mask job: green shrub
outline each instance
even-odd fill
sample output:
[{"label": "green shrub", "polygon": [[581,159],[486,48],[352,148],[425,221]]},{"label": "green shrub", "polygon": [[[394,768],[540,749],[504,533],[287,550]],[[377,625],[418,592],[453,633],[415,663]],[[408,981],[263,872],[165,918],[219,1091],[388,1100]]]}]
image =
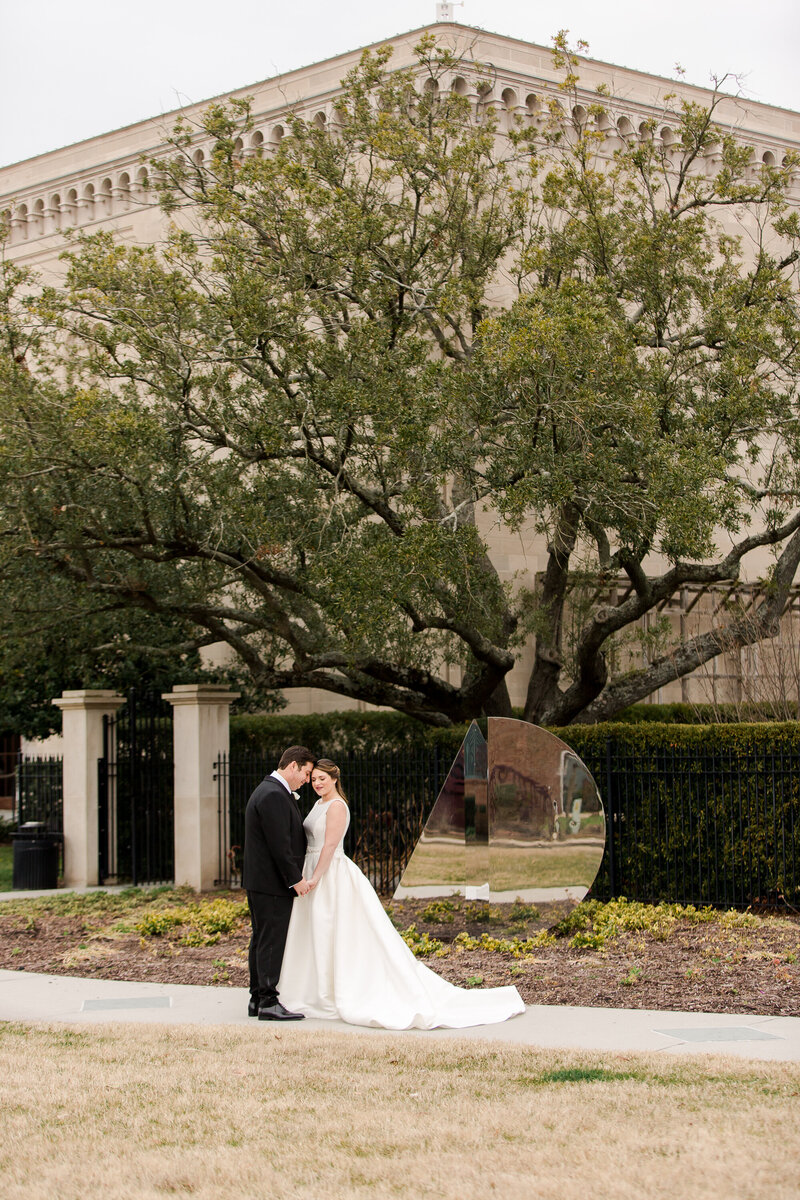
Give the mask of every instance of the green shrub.
[{"label": "green shrub", "polygon": [[195,905],[191,917],[192,923],[197,925],[202,931],[209,935],[233,932],[248,916],[248,909],[246,901],[236,901],[220,898],[213,901]]},{"label": "green shrub", "polygon": [[178,926],[184,924],[186,917],[186,910],[166,910],[147,913],[134,926],[137,931],[145,937],[159,937],[171,932]]},{"label": "green shrub", "polygon": [[760,923],[752,914],[733,911],[720,912],[708,906],[701,907],[671,903],[647,904],[631,900],[622,896],[605,903],[597,900],[584,901],[552,928],[551,933],[557,939],[569,938],[570,947],[600,950],[626,932],[647,932],[655,941],[666,941],[681,921],[693,924],[718,924],[727,928],[752,928]]},{"label": "green shrub", "polygon": [[443,900],[435,900],[428,904],[423,910],[420,915],[422,920],[428,923],[453,923],[455,918],[455,906],[453,902],[444,898]]},{"label": "green shrub", "polygon": [[190,929],[180,940],[181,945],[189,947],[197,947],[217,944],[221,937],[220,932],[209,933],[198,929]]},{"label": "green shrub", "polygon": [[143,937],[159,937],[172,932],[181,925],[185,930],[180,943],[188,946],[212,945],[219,941],[222,934],[230,934],[248,918],[248,908],[245,900],[239,901],[219,898],[211,901],[203,901],[161,909],[144,914],[133,926]]},{"label": "green shrub", "polygon": [[412,924],[406,929],[400,931],[400,935],[416,957],[420,957],[435,954],[441,955],[444,950],[443,943],[436,939],[431,938],[427,932],[420,933],[417,929],[416,924]]},{"label": "green shrub", "polygon": [[[270,761],[277,760],[289,744],[304,744],[316,754],[330,756],[361,753],[370,754],[400,751],[418,746],[437,746],[455,756],[468,728],[467,724],[444,729],[434,728],[405,715],[393,712],[370,712],[346,711],[330,713],[293,716],[278,714],[245,714],[231,716],[231,754],[260,754]],[[486,721],[480,723],[486,733]]]}]

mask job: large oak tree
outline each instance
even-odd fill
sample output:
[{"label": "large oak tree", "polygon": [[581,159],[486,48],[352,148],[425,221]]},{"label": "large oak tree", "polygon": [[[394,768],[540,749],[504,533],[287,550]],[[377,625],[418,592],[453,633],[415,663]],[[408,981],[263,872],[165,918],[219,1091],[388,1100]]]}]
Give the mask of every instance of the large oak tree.
[{"label": "large oak tree", "polygon": [[[581,108],[574,59],[559,39],[555,57],[565,70],[561,98],[532,119],[510,119],[443,86],[459,63],[427,38],[414,69],[393,71],[388,51],[367,52],[345,82],[330,129],[291,115],[284,140],[264,157],[242,155],[241,139],[251,120],[247,104],[213,105],[199,130],[180,124],[153,178],[171,227],[158,247],[130,246],[105,233],[75,237],[64,281],[15,311],[7,284],[2,400],[3,544],[17,563],[30,555],[95,604],[119,604],[181,623],[187,648],[225,641],[262,690],[310,686],[393,707],[438,725],[510,710],[506,678],[529,636],[537,643],[524,716],[533,721],[565,723],[608,716],[725,650],[773,634],[800,561],[797,263],[800,227],[786,200],[795,163],[753,169],[748,150],[716,125],[717,95],[706,109],[679,103],[669,118],[676,138],[667,146],[652,121],[635,133],[618,130],[609,96]],[[618,677],[608,670],[609,650],[623,632],[689,584],[714,585],[735,581],[749,552],[773,546],[774,566],[756,611],[677,644]],[[533,591],[500,579],[477,517],[484,507],[547,540],[547,567]],[[600,585],[568,647],[564,617],[579,578]],[[621,576],[631,585],[617,603],[602,597]]]}]

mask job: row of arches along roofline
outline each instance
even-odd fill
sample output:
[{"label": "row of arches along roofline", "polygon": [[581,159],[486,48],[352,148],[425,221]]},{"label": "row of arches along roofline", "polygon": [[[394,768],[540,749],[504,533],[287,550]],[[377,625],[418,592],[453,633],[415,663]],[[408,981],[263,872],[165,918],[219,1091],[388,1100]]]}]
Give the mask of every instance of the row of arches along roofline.
[{"label": "row of arches along roofline", "polygon": [[[478,112],[492,110],[500,119],[500,129],[509,128],[519,119],[528,119],[544,125],[551,119],[552,104],[561,112],[562,118],[567,125],[567,110],[561,99],[545,86],[541,91],[528,92],[525,88],[486,81],[471,84],[462,76],[454,76],[448,81],[450,89],[472,100]],[[632,112],[614,117],[607,113],[591,117],[588,109],[579,104],[572,108],[570,114],[572,127],[588,128],[592,126],[605,134],[607,139],[617,139],[620,145],[635,141],[659,141],[667,151],[678,152],[680,147],[678,130],[654,115],[646,116]],[[786,151],[782,148],[770,148],[751,143],[752,166],[756,171],[763,165],[775,167],[786,163]],[[426,88],[440,93],[443,87],[435,81],[427,80]],[[710,148],[708,159],[715,160],[719,155],[718,145]],[[587,99],[590,106],[597,98]]]},{"label": "row of arches along roofline", "polygon": [[[133,208],[152,206],[155,198],[148,186],[152,173],[145,165],[76,181],[60,190],[26,198],[1,213],[10,228],[10,242],[14,244],[54,234],[60,230],[106,220]],[[478,116],[491,110],[498,116],[501,133],[521,120],[544,125],[550,118],[551,95],[544,91],[532,93],[499,83],[471,83],[459,74],[439,82],[427,79],[424,89],[440,93],[444,87],[470,99]],[[671,126],[634,114],[592,117],[583,106],[577,105],[571,110],[569,123],[573,129],[593,126],[605,134],[604,148],[609,152],[634,140],[659,140],[668,161],[680,155],[678,132]],[[285,135],[286,126],[281,121],[259,125],[235,142],[236,149],[245,157],[263,155],[276,147]],[[751,143],[751,172],[755,176],[763,166],[776,167],[786,162],[784,151]],[[336,129],[336,105],[333,101],[309,118],[316,127]],[[712,174],[721,162],[718,147],[712,146],[704,161],[706,173]],[[201,166],[211,154],[211,144],[200,144],[190,152],[196,164]],[[567,125],[567,113],[560,100],[556,99]]]},{"label": "row of arches along roofline", "polygon": [[[145,165],[79,180],[62,189],[26,199],[1,213],[10,228],[10,240],[12,244],[50,235],[64,229],[104,221],[134,208],[152,207],[157,201],[151,187],[154,177],[153,170]],[[237,147],[244,156],[260,155],[277,145],[284,135],[284,125],[276,124],[265,130],[257,129],[249,133],[245,140],[237,138]],[[201,164],[210,152],[210,144],[205,149],[199,147],[192,152],[195,163]]]}]

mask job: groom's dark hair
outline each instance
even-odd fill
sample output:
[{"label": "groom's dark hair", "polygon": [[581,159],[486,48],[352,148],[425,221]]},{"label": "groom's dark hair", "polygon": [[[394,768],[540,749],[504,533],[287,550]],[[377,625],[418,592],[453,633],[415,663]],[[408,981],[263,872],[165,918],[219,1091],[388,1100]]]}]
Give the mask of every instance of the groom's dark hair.
[{"label": "groom's dark hair", "polygon": [[300,766],[315,762],[315,756],[307,747],[300,745],[292,745],[283,752],[278,765],[278,769],[282,770],[292,763],[296,763]]}]

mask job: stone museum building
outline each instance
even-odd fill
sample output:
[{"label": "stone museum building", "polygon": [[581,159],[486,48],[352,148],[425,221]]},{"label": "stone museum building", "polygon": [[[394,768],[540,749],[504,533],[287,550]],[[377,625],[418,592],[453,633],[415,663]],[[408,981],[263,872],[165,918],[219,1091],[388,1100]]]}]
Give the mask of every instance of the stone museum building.
[{"label": "stone museum building", "polygon": [[[63,228],[111,229],[128,243],[158,243],[167,221],[148,186],[148,160],[158,156],[178,115],[197,123],[205,102],[134,124],[0,169],[0,208],[10,228],[8,253],[47,280],[59,277]],[[431,31],[465,63],[483,63],[489,71],[490,86],[478,93],[467,69],[442,82],[470,98],[475,107],[493,105],[499,116],[501,132],[517,119],[540,122],[550,99],[558,97],[561,75],[548,48],[445,21],[386,40],[393,49],[392,65],[402,67],[414,64],[414,48],[423,33]],[[288,111],[298,112],[323,127],[331,121],[341,80],[359,62],[360,48],[349,53],[257,83],[248,84],[227,98],[252,98],[253,127],[240,147],[243,155],[263,155],[282,140]],[[665,95],[676,92],[679,99],[707,105],[711,96],[707,90],[586,58],[580,60],[578,94],[587,111],[597,98],[597,85],[608,84],[616,125],[604,128],[603,152],[609,155],[646,124],[656,121],[656,135],[668,149],[675,135],[665,116]],[[698,701],[735,698],[763,672],[784,660],[798,641],[794,631],[796,595],[785,615],[781,636],[768,646],[756,646],[716,660],[696,676],[675,682],[650,699]],[[728,97],[719,107],[716,118],[749,148],[754,173],[764,164],[780,165],[788,152],[800,152],[800,114],[740,97]],[[530,587],[547,562],[542,540],[504,529],[491,515],[482,514],[493,560],[503,578],[525,580]],[[725,595],[687,587],[662,612],[685,632],[711,622]],[[289,712],[321,711],[349,706],[337,695],[307,689],[291,694]],[[739,594],[754,593],[770,559],[766,553],[744,565],[750,576],[740,585]],[[509,681],[512,703],[522,703],[530,658],[512,673]],[[199,136],[194,154],[199,162],[209,150]],[[720,167],[712,153],[704,165],[709,174]],[[747,233],[746,221],[737,232]]]}]

